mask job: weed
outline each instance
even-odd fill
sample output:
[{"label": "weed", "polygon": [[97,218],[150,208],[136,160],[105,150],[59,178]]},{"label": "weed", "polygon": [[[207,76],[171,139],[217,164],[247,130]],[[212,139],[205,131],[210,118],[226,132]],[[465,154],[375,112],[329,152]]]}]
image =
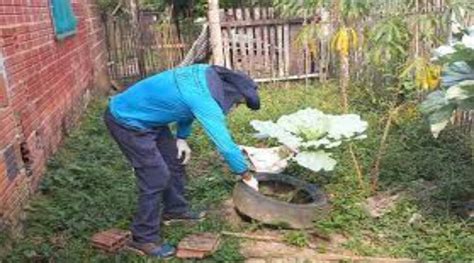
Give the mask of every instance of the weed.
[{"label": "weed", "polygon": [[[348,149],[342,148],[333,153],[338,162],[335,171],[328,173],[313,173],[291,164],[286,173],[321,185],[330,197],[333,209],[329,216],[315,223],[315,228],[328,234],[342,232],[350,239],[343,245],[358,254],[384,256],[409,257],[423,260],[472,261],[474,256],[471,250],[474,246],[473,223],[459,218],[452,209],[453,202],[461,202],[472,197],[474,167],[472,156],[472,141],[455,129],[444,131],[438,141],[432,138],[426,125],[416,112],[410,112],[409,117],[402,117],[394,125],[388,138],[389,146],[381,161],[380,182],[382,190],[400,187],[415,195],[408,194],[391,212],[378,219],[369,218],[358,205],[369,195],[366,190],[359,187]],[[133,215],[136,199],[133,171],[108,135],[101,118],[106,102],[104,98],[92,103],[79,128],[70,135],[59,152],[50,161],[38,194],[31,203],[26,223],[25,238],[11,241],[12,250],[8,256],[0,255],[0,259],[9,262],[42,261],[65,262],[152,262],[147,259],[125,252],[115,255],[104,254],[90,247],[89,238],[95,232],[112,227],[127,228]],[[229,116],[229,125],[237,142],[246,145],[272,145],[257,140],[250,135],[254,132],[249,123],[251,119],[275,120],[280,116],[307,107],[314,107],[328,113],[340,113],[338,89],[332,84],[304,86],[291,84],[285,86],[261,88],[263,110],[254,113],[242,107]],[[194,152],[194,156],[188,168],[189,175],[188,194],[192,206],[198,208],[217,207],[222,200],[229,198],[235,179],[224,165],[200,126],[196,124],[190,143]],[[352,111],[362,115],[369,123],[368,139],[355,143],[356,152],[365,173],[369,171],[382,135],[383,117],[388,107],[383,106],[383,101],[371,102],[366,89],[352,88]],[[231,227],[217,215],[195,225],[176,225],[163,228],[163,237],[174,244],[187,234],[205,231],[217,233]],[[238,239],[225,238],[218,252],[205,262],[239,262],[244,260],[239,253]],[[305,232],[297,231],[287,235],[287,241],[296,245],[308,243]],[[427,192],[413,188],[420,182],[428,182],[436,186]],[[416,225],[410,225],[408,221],[414,213],[419,213],[424,218]]]},{"label": "weed", "polygon": [[307,246],[309,242],[309,239],[308,234],[302,231],[289,231],[289,232],[285,234],[284,239],[288,244],[293,245],[299,247],[303,247]]}]

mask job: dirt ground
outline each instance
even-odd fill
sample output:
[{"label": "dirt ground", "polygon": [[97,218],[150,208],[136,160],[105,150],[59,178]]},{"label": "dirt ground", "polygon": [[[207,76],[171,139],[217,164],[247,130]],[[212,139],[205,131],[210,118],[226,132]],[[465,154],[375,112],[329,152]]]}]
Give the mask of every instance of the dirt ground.
[{"label": "dirt ground", "polygon": [[[240,249],[240,253],[246,258],[246,262],[251,263],[292,263],[321,262],[339,262],[343,261],[358,262],[416,262],[415,260],[405,259],[373,258],[356,256],[351,252],[343,248],[342,244],[348,240],[341,234],[334,234],[328,237],[324,237],[320,236],[316,233],[310,233],[310,238],[308,246],[302,248],[286,244],[284,238],[286,230],[266,228],[261,228],[257,230],[239,232],[239,234],[248,236],[242,238]],[[231,198],[222,203],[219,212],[234,229],[244,229],[249,223],[242,218],[235,209]],[[268,240],[257,240],[263,238]]]}]

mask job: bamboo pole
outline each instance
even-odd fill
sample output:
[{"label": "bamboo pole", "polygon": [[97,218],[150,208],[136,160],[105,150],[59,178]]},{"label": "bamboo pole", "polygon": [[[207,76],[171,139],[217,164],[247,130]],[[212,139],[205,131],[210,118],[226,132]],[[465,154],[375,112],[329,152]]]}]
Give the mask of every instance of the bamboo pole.
[{"label": "bamboo pole", "polygon": [[209,9],[208,10],[208,17],[210,33],[210,40],[213,57],[213,63],[217,65],[224,66],[224,58],[222,40],[222,34],[220,21],[219,10],[219,0],[208,0]]}]

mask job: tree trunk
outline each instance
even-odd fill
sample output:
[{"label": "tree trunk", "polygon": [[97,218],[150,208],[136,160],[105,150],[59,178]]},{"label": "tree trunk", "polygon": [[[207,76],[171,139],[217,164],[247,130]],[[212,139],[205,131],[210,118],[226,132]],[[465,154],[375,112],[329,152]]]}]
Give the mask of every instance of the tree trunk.
[{"label": "tree trunk", "polygon": [[349,55],[340,53],[340,84],[342,99],[342,105],[344,113],[348,113],[349,109],[348,108],[349,103],[348,102],[348,88],[350,79],[349,64]]},{"label": "tree trunk", "polygon": [[209,9],[208,10],[208,17],[210,33],[210,41],[213,57],[213,63],[217,65],[224,66],[224,58],[222,40],[222,35],[220,22],[219,11],[219,0],[208,0]]}]

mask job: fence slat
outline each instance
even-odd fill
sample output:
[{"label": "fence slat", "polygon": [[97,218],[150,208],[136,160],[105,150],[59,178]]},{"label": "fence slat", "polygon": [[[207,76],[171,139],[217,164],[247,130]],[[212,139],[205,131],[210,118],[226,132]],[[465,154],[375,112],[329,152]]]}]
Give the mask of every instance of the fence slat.
[{"label": "fence slat", "polygon": [[[228,31],[230,36],[231,50],[230,49],[232,59],[232,63],[231,63],[233,68],[238,68],[238,64],[237,49],[238,49],[236,40],[235,36],[236,30],[234,27],[228,26],[229,31]],[[234,9],[228,9],[227,11],[227,15],[228,19],[235,19],[235,16]]]},{"label": "fence slat", "polygon": [[278,73],[280,77],[284,76],[284,66],[283,47],[283,26],[279,25],[277,27],[277,39],[278,49],[277,47],[278,53]]},{"label": "fence slat", "polygon": [[[237,39],[238,47],[238,60],[240,63],[239,69],[244,71],[247,67],[246,58],[246,47],[243,35],[245,34],[245,29],[243,28],[236,28],[236,36],[233,36]],[[235,17],[237,21],[243,20],[242,11],[242,9],[236,7],[235,12]]]},{"label": "fence slat", "polygon": [[232,26],[237,27],[241,27],[262,26],[278,25],[291,24],[302,24],[304,20],[303,18],[290,18],[288,19],[277,19],[255,20],[234,21],[230,21],[222,22],[221,25],[223,27]]},{"label": "fence slat", "polygon": [[[263,60],[264,70],[267,71],[270,64],[269,59],[269,28],[268,26],[264,26],[263,28],[262,26],[263,32],[263,53],[264,51]],[[268,19],[267,18],[267,10],[266,8],[262,8],[262,20]],[[267,74],[264,75],[267,76]]]},{"label": "fence slat", "polygon": [[[256,49],[255,53],[254,68],[255,72],[254,75],[259,78],[262,74],[264,59],[264,58],[262,54],[262,42],[261,38],[262,28],[261,26],[255,26],[254,28],[254,32]],[[261,19],[260,8],[256,7],[255,9],[254,7],[254,20],[256,21],[260,21]]]},{"label": "fence slat", "polygon": [[[246,46],[246,56],[248,65],[247,72],[249,72],[247,73],[254,72],[254,63],[255,53],[254,46],[255,42],[254,31],[253,27],[246,27],[245,36],[246,42],[245,40]],[[252,18],[251,13],[249,8],[244,8],[245,14],[244,19],[248,21],[252,21]]]},{"label": "fence slat", "polygon": [[291,50],[290,38],[289,33],[290,35],[289,29],[289,25],[287,24],[286,23],[283,27],[283,34],[284,44],[283,42],[284,50],[284,75],[289,75],[290,61],[290,48]]},{"label": "fence slat", "polygon": [[[276,31],[276,27],[272,25],[269,29],[270,29],[270,42],[269,40],[270,49],[271,57],[270,55],[271,71],[271,76],[272,78],[276,77],[276,71],[277,65],[276,65],[278,61],[276,55],[276,47],[275,43]],[[274,10],[273,8],[269,8],[268,16],[271,20],[274,16]]]},{"label": "fence slat", "polygon": [[[222,27],[222,37],[223,43],[224,63],[226,68],[232,69],[232,65],[230,55],[229,35],[229,31],[230,31],[228,27],[224,27],[223,29]],[[226,13],[224,9],[221,9],[220,11],[220,15],[221,19],[225,19],[226,15]]]}]

